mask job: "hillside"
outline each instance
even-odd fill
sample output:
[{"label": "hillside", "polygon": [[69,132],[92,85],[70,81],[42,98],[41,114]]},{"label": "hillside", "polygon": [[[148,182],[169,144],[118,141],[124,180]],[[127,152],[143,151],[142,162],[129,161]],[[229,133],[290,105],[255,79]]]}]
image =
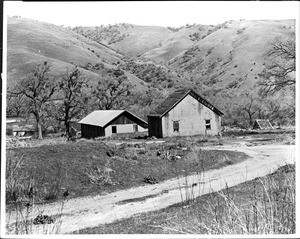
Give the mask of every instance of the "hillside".
[{"label": "hillside", "polygon": [[210,25],[188,24],[184,26],[176,28],[148,27],[137,26],[129,24],[119,24],[106,26],[90,27],[77,27],[72,30],[100,43],[109,45],[113,49],[125,55],[132,54],[137,56],[145,62],[150,61],[154,62],[167,68],[167,72],[172,72],[170,76],[173,78],[184,79],[192,82],[202,89],[207,89],[211,87],[218,88],[245,88],[253,86],[258,80],[258,75],[265,67],[267,63],[266,54],[269,44],[277,38],[286,38],[288,34],[295,32],[295,20],[280,20],[282,21],[271,20],[251,21],[241,20],[239,21],[228,21],[214,26]]},{"label": "hillside", "polygon": [[[128,55],[128,51],[134,51],[134,54],[140,54],[160,44],[166,33],[172,32],[171,30],[160,27],[144,27],[125,24],[116,25],[121,29],[125,30],[131,35],[115,50],[110,46],[106,46],[105,43],[111,43],[112,39],[107,37],[116,33],[116,26],[108,27],[111,31],[101,29],[101,33],[106,32],[107,34],[101,35],[104,40],[96,42],[93,37],[83,33],[83,31],[77,30],[81,35],[70,29],[34,20],[10,17],[8,20],[8,47],[7,58],[8,83],[9,87],[16,85],[20,80],[31,72],[34,66],[46,61],[51,65],[53,74],[58,75],[65,71],[67,67],[69,70],[76,65],[80,67],[83,74],[94,82],[105,77],[107,73],[118,69],[124,72],[128,79],[134,87],[133,90],[140,91],[146,89],[150,86],[160,86],[160,90],[181,85],[190,85],[189,82],[177,77],[177,73],[173,72],[168,68],[140,59],[128,57],[132,52]],[[132,60],[137,63],[130,67]],[[149,69],[145,69],[148,65],[152,65]],[[94,32],[87,28],[87,32]],[[127,45],[134,45],[135,47],[130,47]],[[134,39],[139,39],[139,43]],[[122,49],[123,53],[118,53]],[[142,61],[142,65],[138,63]]]},{"label": "hillside", "polygon": [[117,51],[127,55],[137,56],[160,46],[164,40],[172,34],[172,31],[168,29],[163,27],[151,26],[140,26],[129,24],[122,23],[124,24],[118,24],[105,26],[87,27],[75,27],[73,30],[78,33],[99,43],[105,44],[109,46]]},{"label": "hillside", "polygon": [[171,59],[175,57],[182,52],[193,46],[196,42],[204,36],[215,27],[213,26],[197,25],[188,25],[178,28],[168,28],[173,30],[171,35],[162,42],[161,46],[147,52],[142,56],[144,57],[164,64],[171,60]]},{"label": "hillside", "polygon": [[[89,78],[96,80],[105,76],[103,69],[116,69],[116,62],[122,62],[123,56],[115,51],[104,45],[93,41],[78,34],[68,29],[51,24],[23,18],[8,18],[8,32],[7,36],[8,42],[7,46],[8,86],[17,84],[19,80],[30,73],[34,65],[47,61],[53,68],[52,74],[58,75],[63,72],[68,68],[70,69],[76,65],[80,67],[82,72]],[[131,83],[140,87],[141,80],[131,74],[126,73]],[[100,70],[97,65],[101,66]]]},{"label": "hillside", "polygon": [[[278,39],[288,39],[295,31],[295,20],[228,21],[214,26],[196,24],[177,27],[139,26],[125,23],[105,26],[67,28],[33,20],[21,18],[8,18],[8,87],[15,85],[32,70],[33,66],[46,61],[52,66],[52,73],[58,75],[76,65],[85,76],[90,79],[92,84],[101,79],[105,79],[107,75],[116,72],[121,75],[132,84],[131,91],[138,92],[143,99],[132,97],[134,102],[130,107],[135,113],[146,116],[151,107],[155,107],[154,102],[158,103],[170,92],[177,88],[188,87],[195,89],[221,110],[225,112],[224,121],[233,119],[232,114],[245,118],[249,117],[241,114],[237,107],[242,107],[239,103],[248,99],[239,92],[251,89],[257,82],[262,81],[260,75],[265,68],[272,63],[267,55],[270,43]],[[269,111],[274,112],[274,104],[278,105],[287,111],[293,103],[293,89],[287,89],[274,97],[266,99],[267,108],[264,115],[256,113],[255,117],[270,117],[277,118],[285,113],[277,111],[275,116],[271,115]],[[257,89],[251,93],[257,101]],[[160,96],[151,96],[150,92],[156,92]],[[145,107],[144,102],[150,103]],[[150,101],[144,98],[151,97]],[[294,111],[290,110],[292,117]],[[287,95],[291,95],[290,99]]]},{"label": "hillside", "polygon": [[200,84],[222,88],[229,87],[229,88],[238,86],[247,87],[251,86],[258,81],[258,75],[264,68],[267,63],[266,54],[269,44],[277,38],[286,38],[288,34],[295,31],[295,22],[292,20],[284,21],[230,21],[215,27],[210,33],[196,41],[194,45],[179,54],[168,62],[169,66],[173,69],[178,69],[182,76],[187,76]]}]

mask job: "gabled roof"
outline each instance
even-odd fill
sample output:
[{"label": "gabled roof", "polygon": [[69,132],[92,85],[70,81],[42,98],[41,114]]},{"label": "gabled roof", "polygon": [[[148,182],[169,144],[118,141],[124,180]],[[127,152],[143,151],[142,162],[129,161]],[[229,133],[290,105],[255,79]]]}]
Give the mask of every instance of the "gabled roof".
[{"label": "gabled roof", "polygon": [[190,89],[183,88],[175,91],[171,94],[153,111],[148,114],[148,116],[155,116],[162,117],[166,114],[171,110],[179,103],[189,94],[201,103],[207,107],[220,116],[224,114],[205,99],[196,92],[194,90]]},{"label": "gabled roof", "polygon": [[88,115],[78,122],[80,124],[85,124],[103,127],[105,127],[114,120],[120,116],[120,115],[125,114],[130,117],[134,121],[139,124],[142,125],[146,126],[147,124],[148,123],[128,111],[124,110],[96,110]]}]

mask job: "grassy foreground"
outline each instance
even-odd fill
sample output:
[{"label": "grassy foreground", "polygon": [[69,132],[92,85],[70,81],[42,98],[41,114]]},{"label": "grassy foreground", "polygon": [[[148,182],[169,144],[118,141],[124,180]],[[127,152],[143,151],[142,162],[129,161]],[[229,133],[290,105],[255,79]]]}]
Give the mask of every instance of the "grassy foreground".
[{"label": "grassy foreground", "polygon": [[273,174],[247,182],[231,188],[227,188],[220,192],[214,193],[197,198],[195,202],[187,204],[183,203],[171,206],[165,209],[153,212],[140,214],[130,218],[92,228],[83,229],[75,233],[84,234],[167,234],[177,234],[290,234],[295,233],[295,169],[294,165],[287,165],[280,168]]},{"label": "grassy foreground", "polygon": [[239,152],[213,150],[209,151],[201,150],[195,151],[188,146],[181,143],[156,144],[146,145],[148,144],[128,145],[124,144],[117,147],[109,146],[103,142],[95,140],[80,140],[76,142],[69,142],[53,145],[45,145],[37,147],[27,148],[16,148],[7,150],[6,187],[6,199],[7,203],[18,201],[26,201],[26,197],[30,194],[34,194],[36,203],[41,202],[58,200],[67,189],[69,197],[75,197],[92,195],[106,193],[154,182],[158,182],[179,176],[221,167],[243,161],[248,157],[244,154]]}]

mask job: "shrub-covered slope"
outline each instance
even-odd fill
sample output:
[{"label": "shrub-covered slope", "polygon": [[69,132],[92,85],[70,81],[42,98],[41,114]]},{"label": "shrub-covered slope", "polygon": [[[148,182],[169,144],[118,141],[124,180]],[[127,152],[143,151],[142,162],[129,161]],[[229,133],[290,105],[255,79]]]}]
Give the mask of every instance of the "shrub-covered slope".
[{"label": "shrub-covered slope", "polygon": [[279,38],[287,38],[290,33],[294,32],[295,24],[294,20],[287,20],[285,21],[230,21],[217,26],[203,38],[203,36],[190,47],[169,61],[170,67],[179,71],[181,75],[191,77],[195,81],[208,86],[215,86],[225,88],[231,88],[238,85],[243,85],[245,88],[251,86],[258,81],[259,75],[267,63],[266,53],[271,42]]},{"label": "shrub-covered slope", "polygon": [[[105,76],[107,69],[115,69],[118,62],[121,63],[123,56],[106,46],[98,43],[80,35],[68,29],[55,25],[28,19],[20,18],[8,18],[7,50],[7,80],[9,86],[17,84],[20,80],[31,72],[33,67],[45,61],[51,65],[53,74],[58,75],[65,71],[67,67],[70,69],[76,65],[80,67],[82,72],[89,78],[93,80],[100,79]],[[133,84],[140,86],[141,80],[129,73],[125,73]]]}]

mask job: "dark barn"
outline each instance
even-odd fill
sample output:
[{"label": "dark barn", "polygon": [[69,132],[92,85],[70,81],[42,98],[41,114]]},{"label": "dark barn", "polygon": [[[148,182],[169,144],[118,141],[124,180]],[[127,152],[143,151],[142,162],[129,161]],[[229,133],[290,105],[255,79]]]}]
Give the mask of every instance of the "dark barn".
[{"label": "dark barn", "polygon": [[146,122],[128,111],[124,110],[98,110],[91,113],[84,118],[78,122],[81,126],[81,131],[82,137],[87,138],[93,138],[103,136],[110,136],[113,134],[121,133],[142,132],[147,131],[148,126],[147,122]]}]

